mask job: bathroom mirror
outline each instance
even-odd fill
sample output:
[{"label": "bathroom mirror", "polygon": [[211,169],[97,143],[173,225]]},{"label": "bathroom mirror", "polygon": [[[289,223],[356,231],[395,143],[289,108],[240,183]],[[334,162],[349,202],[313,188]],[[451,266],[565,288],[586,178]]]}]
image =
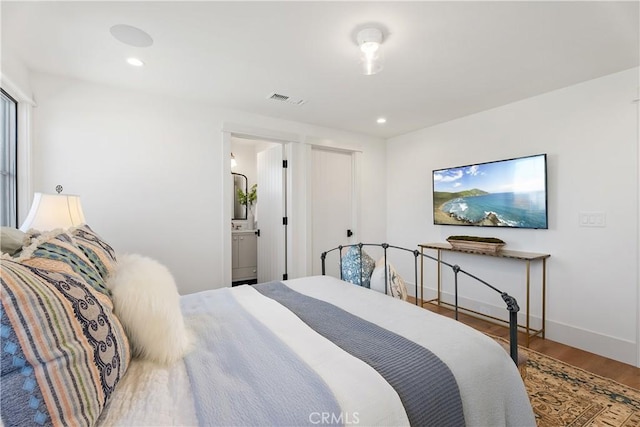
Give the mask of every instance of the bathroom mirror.
[{"label": "bathroom mirror", "polygon": [[248,190],[248,184],[247,177],[242,174],[232,172],[233,182],[233,220],[247,220],[247,206],[243,205],[239,202],[238,193],[238,189],[240,189],[246,194]]}]

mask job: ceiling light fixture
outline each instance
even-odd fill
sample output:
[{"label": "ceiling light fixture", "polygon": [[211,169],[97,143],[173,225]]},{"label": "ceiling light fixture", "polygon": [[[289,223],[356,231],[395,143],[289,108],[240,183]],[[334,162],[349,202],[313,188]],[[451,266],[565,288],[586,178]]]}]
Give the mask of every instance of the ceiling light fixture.
[{"label": "ceiling light fixture", "polygon": [[382,70],[382,61],[380,53],[380,46],[383,41],[383,35],[380,29],[371,27],[363,29],[358,32],[356,39],[361,52],[360,58],[362,67],[362,72],[366,75],[372,75],[377,73]]},{"label": "ceiling light fixture", "polygon": [[387,122],[386,118],[382,117],[381,117],[376,120],[376,122],[379,124],[383,124]]},{"label": "ceiling light fixture", "polygon": [[127,63],[133,66],[140,67],[144,66],[144,62],[137,58],[131,57],[127,59]]},{"label": "ceiling light fixture", "polygon": [[233,168],[237,166],[237,162],[233,153],[231,153],[231,159],[230,164],[231,168]]}]

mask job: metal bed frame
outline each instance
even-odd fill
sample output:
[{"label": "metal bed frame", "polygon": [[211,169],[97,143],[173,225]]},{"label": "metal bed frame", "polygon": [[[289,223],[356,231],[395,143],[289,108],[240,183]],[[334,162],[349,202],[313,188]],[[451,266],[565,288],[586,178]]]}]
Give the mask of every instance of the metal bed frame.
[{"label": "metal bed frame", "polygon": [[[509,312],[509,327],[510,357],[517,366],[518,358],[518,333],[517,314],[520,309],[515,298],[500,290],[485,281],[470,273],[464,270],[458,264],[451,264],[424,253],[421,254],[417,249],[413,250],[391,245],[387,243],[378,244],[364,243],[356,243],[358,244],[340,245],[321,254],[322,270],[322,275],[326,275],[326,267],[325,269],[326,256],[333,251],[338,251],[339,257],[340,279],[343,279],[342,274],[342,249],[350,247],[358,247],[360,256],[360,272],[361,284],[363,280],[362,255],[362,248],[366,246],[380,247],[383,249],[385,266],[388,266],[387,257],[387,250],[393,249],[412,253],[414,257],[415,291],[415,304],[418,305],[418,257],[421,256],[445,265],[451,268],[454,274],[455,298],[455,320],[458,320],[458,275],[461,273],[472,278],[496,292],[500,294]],[[388,291],[388,268],[385,268],[385,295]]]}]

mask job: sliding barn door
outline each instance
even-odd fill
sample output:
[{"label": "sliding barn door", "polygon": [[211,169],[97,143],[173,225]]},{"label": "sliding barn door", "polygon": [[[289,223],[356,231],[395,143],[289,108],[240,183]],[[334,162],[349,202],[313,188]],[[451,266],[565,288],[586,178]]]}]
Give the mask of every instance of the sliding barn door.
[{"label": "sliding barn door", "polygon": [[258,239],[258,284],[274,280],[282,280],[286,272],[286,227],[283,223],[283,219],[286,215],[286,198],[285,175],[286,169],[283,168],[283,145],[278,145],[258,153],[257,158],[257,228],[260,232]]},{"label": "sliding barn door", "polygon": [[[313,148],[312,153],[312,266],[313,274],[321,274],[321,253],[337,246],[351,243],[351,239],[347,235],[349,229],[355,233],[353,221],[353,178],[352,153]],[[339,278],[338,254],[332,252],[327,259],[327,274]]]}]

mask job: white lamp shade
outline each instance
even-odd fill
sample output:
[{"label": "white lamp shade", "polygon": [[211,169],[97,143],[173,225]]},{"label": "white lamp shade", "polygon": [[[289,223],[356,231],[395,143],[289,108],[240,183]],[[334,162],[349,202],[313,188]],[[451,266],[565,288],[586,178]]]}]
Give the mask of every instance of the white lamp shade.
[{"label": "white lamp shade", "polygon": [[33,203],[26,219],[19,229],[25,232],[32,228],[41,231],[46,231],[60,228],[64,229],[84,224],[85,220],[79,196],[75,195],[49,194],[35,193]]}]

